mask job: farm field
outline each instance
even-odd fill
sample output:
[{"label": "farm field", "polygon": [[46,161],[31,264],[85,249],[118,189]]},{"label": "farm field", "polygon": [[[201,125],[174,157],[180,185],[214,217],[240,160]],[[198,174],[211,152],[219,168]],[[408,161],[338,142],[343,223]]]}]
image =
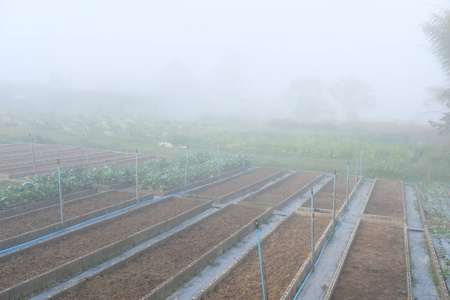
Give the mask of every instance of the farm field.
[{"label": "farm field", "polygon": [[[263,262],[265,281],[266,295],[267,299],[280,299],[292,280],[307,258],[311,256],[311,217],[294,214],[287,219],[262,243],[261,250],[263,257]],[[202,298],[206,300],[219,299],[262,299],[263,297],[260,273],[260,266],[258,254],[258,249],[254,248],[248,256],[227,276],[210,292]],[[330,224],[331,216],[315,217],[314,222],[315,229],[314,242],[317,242],[325,230]]]},{"label": "farm field", "polygon": [[108,272],[104,272],[84,282],[75,289],[57,299],[116,298],[139,299],[176,274],[181,270],[245,225],[251,222],[265,211],[265,208],[253,206],[231,205],[197,223],[187,230],[174,235],[158,245],[150,251],[145,252]]},{"label": "farm field", "polygon": [[[47,242],[16,253],[14,252],[6,256],[0,256],[0,264],[2,271],[0,275],[0,290],[4,290],[15,285],[56,268],[76,259],[132,236],[144,230],[181,214],[189,210],[202,205],[206,202],[198,199],[186,199],[174,197],[158,201],[117,217],[105,220],[99,224],[93,225],[86,228],[57,237]],[[81,264],[73,269],[61,273],[57,280],[62,280],[72,276],[83,269],[90,266],[90,262]],[[123,251],[133,246],[131,241],[120,248],[116,248],[112,254]],[[43,286],[54,282],[41,282]]]}]

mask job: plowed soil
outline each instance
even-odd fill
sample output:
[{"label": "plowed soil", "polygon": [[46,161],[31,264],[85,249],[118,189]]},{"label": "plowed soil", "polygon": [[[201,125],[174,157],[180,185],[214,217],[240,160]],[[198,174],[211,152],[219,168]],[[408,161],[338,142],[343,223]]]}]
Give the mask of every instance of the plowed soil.
[{"label": "plowed soil", "polygon": [[263,167],[250,172],[231,178],[228,180],[221,182],[196,190],[192,192],[199,196],[218,197],[224,196],[249,185],[273,175],[282,171],[283,170],[279,168]]},{"label": "plowed soil", "polygon": [[398,227],[394,227],[388,224],[368,223],[362,221],[339,278],[332,299],[353,299],[357,300],[364,299],[407,299],[406,266],[404,232],[403,228]]},{"label": "plowed soil", "polygon": [[78,288],[59,298],[60,299],[139,299],[194,261],[264,212],[264,208],[253,206],[231,205],[201,221],[187,231],[175,235],[155,248],[140,255],[136,258],[115,270],[91,278]]},{"label": "plowed soil", "polygon": [[[266,299],[280,299],[294,277],[299,270],[306,259],[310,257],[311,249],[311,223],[310,217],[306,216],[293,215],[289,219],[282,223],[278,229],[262,244],[262,254],[266,292]],[[224,279],[213,291],[206,295],[203,299],[214,300],[219,299],[263,299],[262,286],[258,250],[256,247],[249,256]],[[317,217],[314,219],[315,231],[314,242],[316,243],[325,230],[331,220],[331,217]]]},{"label": "plowed soil", "polygon": [[260,192],[253,195],[243,201],[244,203],[247,202],[262,204],[276,205],[280,203],[293,194],[302,188],[307,184],[320,175],[320,173],[310,172],[304,172],[300,171],[294,174],[293,174],[283,181],[269,187]]},{"label": "plowed soil", "polygon": [[400,181],[385,180],[381,180],[377,179],[375,184],[371,195],[369,199],[364,213],[367,214],[387,216],[394,217],[403,217],[403,195],[402,197],[403,187]]},{"label": "plowed soil", "polygon": [[[0,240],[6,239],[18,235],[54,224],[60,224],[60,207],[58,205],[28,213],[19,218],[11,220],[5,219],[0,220]],[[64,205],[64,218],[67,220],[116,204],[132,199],[136,196],[133,193],[124,191],[115,190],[90,196],[80,201],[70,201]]]},{"label": "plowed soil", "polygon": [[[321,209],[333,209],[333,198],[334,180],[333,178],[323,186],[318,192],[313,195],[314,204],[314,208]],[[338,210],[344,205],[346,199],[347,179],[347,175],[337,174],[336,179],[336,188],[335,205],[335,209]],[[355,186],[355,176],[349,176],[349,192],[349,196],[353,190]],[[311,207],[311,201],[306,201],[301,207]]]},{"label": "plowed soil", "polygon": [[161,222],[174,217],[206,202],[198,199],[184,199],[176,197],[172,197],[158,202],[156,205],[142,207],[138,212],[131,214],[127,214],[120,218],[111,221],[105,220],[103,224],[96,228],[85,231],[67,237],[62,237],[49,244],[35,248],[17,255],[11,256],[7,261],[0,261],[0,290],[2,290],[50,270],[65,263],[108,245],[123,239],[145,229],[153,226]]}]

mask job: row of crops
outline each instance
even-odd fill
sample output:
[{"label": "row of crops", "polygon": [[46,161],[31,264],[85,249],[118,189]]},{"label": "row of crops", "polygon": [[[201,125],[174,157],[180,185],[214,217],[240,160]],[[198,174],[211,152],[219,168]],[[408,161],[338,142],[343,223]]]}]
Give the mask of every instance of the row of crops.
[{"label": "row of crops", "polygon": [[[93,187],[97,184],[109,185],[119,183],[134,183],[136,178],[136,165],[119,166],[113,163],[87,170],[80,167],[60,171],[63,184],[64,194],[85,190]],[[45,199],[59,197],[58,172],[49,175],[38,175],[22,183],[10,184],[0,184],[0,209],[5,209],[12,206],[34,202]],[[154,191],[162,191],[183,185],[186,173],[186,157],[181,156],[167,159],[151,160],[139,165],[139,180],[140,188],[148,189]],[[187,182],[194,182],[218,175],[218,166],[221,173],[241,167],[243,163],[243,157],[239,155],[221,155],[219,166],[217,156],[206,152],[199,152],[189,156],[187,168]],[[244,165],[249,165],[247,157]]]}]

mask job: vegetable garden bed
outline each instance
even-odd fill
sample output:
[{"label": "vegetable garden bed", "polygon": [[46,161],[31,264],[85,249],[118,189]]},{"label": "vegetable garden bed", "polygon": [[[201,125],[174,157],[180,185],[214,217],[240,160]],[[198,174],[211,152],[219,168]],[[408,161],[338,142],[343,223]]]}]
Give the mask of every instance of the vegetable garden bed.
[{"label": "vegetable garden bed", "polygon": [[[322,212],[326,212],[331,213],[333,206],[333,198],[334,180],[332,176],[330,180],[317,191],[314,194],[314,209]],[[335,211],[336,218],[341,218],[345,211],[346,200],[347,190],[347,179],[346,175],[337,174],[336,179]],[[351,202],[352,201],[357,189],[355,189],[355,176],[349,176],[349,185],[348,206]],[[311,205],[311,201],[307,200],[298,210],[303,211],[309,212]],[[363,178],[358,177],[357,188],[361,183]]]},{"label": "vegetable garden bed", "polygon": [[205,198],[219,203],[223,203],[252,191],[261,187],[280,176],[284,175],[287,171],[279,168],[261,167],[247,173],[226,179],[191,192],[187,194],[189,196]]},{"label": "vegetable garden bed", "polygon": [[[266,236],[261,246],[266,292],[266,299],[280,299],[289,288],[302,266],[310,264],[311,248],[311,217],[307,215],[301,215],[294,213],[271,232],[269,236]],[[263,299],[258,250],[255,245],[211,284],[197,295],[196,299]],[[331,215],[316,214],[314,221],[315,232],[314,241],[316,245],[320,239],[324,239],[330,226]]]},{"label": "vegetable garden bed", "polygon": [[386,180],[380,179],[375,179],[374,183],[367,199],[364,214],[366,218],[375,218],[406,223],[405,205],[403,185],[401,181]]},{"label": "vegetable garden bed", "polygon": [[[60,205],[56,204],[51,206],[0,220],[0,250],[6,249],[35,239],[57,231],[61,230],[61,224]],[[135,195],[129,192],[113,190],[113,191],[106,192],[85,197],[67,202],[64,206],[63,211],[65,227],[69,227],[83,222],[132,205],[136,203]],[[152,199],[153,195],[141,195],[141,201]]]},{"label": "vegetable garden bed", "polygon": [[324,173],[298,171],[270,186],[262,191],[258,192],[243,200],[242,203],[251,204],[275,206],[277,209],[281,209],[296,198],[303,194],[306,190],[310,188],[324,176]]},{"label": "vegetable garden bed", "polygon": [[405,223],[392,223],[388,221],[368,219],[360,219],[355,227],[331,284],[324,299],[411,299],[412,295],[409,265],[409,258],[408,241]]},{"label": "vegetable garden bed", "polygon": [[0,291],[0,299],[10,299],[28,294],[43,287],[68,278],[100,261],[103,261],[179,224],[184,221],[211,207],[211,202],[197,199],[185,199],[177,197],[171,197],[137,207],[130,211],[82,228],[62,234],[49,240],[41,242],[15,252],[0,256]]},{"label": "vegetable garden bed", "polygon": [[230,205],[220,210],[216,213],[183,229],[156,243],[144,250],[87,279],[66,291],[59,299],[85,299],[89,298],[102,299],[139,299],[144,296],[148,299],[160,299],[171,293],[172,289],[180,285],[206,266],[208,262],[214,259],[253,229],[253,219],[258,218],[265,219],[270,215],[271,210],[254,206]]}]

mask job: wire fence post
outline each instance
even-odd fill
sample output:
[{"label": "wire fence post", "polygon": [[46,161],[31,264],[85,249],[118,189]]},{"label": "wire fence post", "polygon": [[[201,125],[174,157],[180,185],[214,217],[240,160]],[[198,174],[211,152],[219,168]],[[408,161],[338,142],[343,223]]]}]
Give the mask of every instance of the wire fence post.
[{"label": "wire fence post", "polygon": [[87,165],[89,165],[89,156],[88,141],[88,130],[86,127],[85,131],[85,135],[86,151]]},{"label": "wire fence post", "polygon": [[57,158],[58,175],[59,187],[60,205],[60,210],[61,224],[61,228],[63,231],[65,230],[64,225],[63,206],[63,200],[62,185],[60,171],[60,160],[58,159]]},{"label": "wire fence post", "polygon": [[34,175],[36,175],[36,171],[34,159],[34,155],[32,142],[31,137],[31,133],[29,133],[30,149],[30,155],[32,159],[32,162]]},{"label": "wire fence post", "polygon": [[136,147],[136,204],[139,204],[139,179],[138,162],[138,150]]},{"label": "wire fence post", "polygon": [[348,209],[348,204],[349,188],[349,161],[347,161],[347,179],[346,183],[347,181],[346,188],[346,212]]},{"label": "wire fence post", "polygon": [[217,159],[218,165],[218,180],[220,180],[220,144],[218,141],[217,145],[218,153],[218,161]]},{"label": "wire fence post", "polygon": [[355,181],[354,194],[353,199],[355,199],[356,195],[357,186],[358,172],[358,157],[356,160],[356,170]]},{"label": "wire fence post", "polygon": [[184,190],[187,191],[187,182],[188,166],[189,150],[189,145],[187,146],[186,161],[185,175],[184,186]]},{"label": "wire fence post", "polygon": [[360,150],[359,161],[360,171],[359,173],[361,178],[362,176],[362,151]]},{"label": "wire fence post", "polygon": [[260,264],[260,268],[262,284],[263,298],[264,300],[266,299],[265,290],[264,278],[263,271],[263,264],[262,259],[260,242],[259,229],[259,221],[257,218],[254,222],[254,223],[256,227],[257,237],[259,256]]},{"label": "wire fence post", "polygon": [[242,134],[243,142],[242,146],[243,158],[242,157],[243,168],[245,168],[245,138],[244,134]]},{"label": "wire fence post", "polygon": [[36,148],[36,142],[37,130],[36,126],[37,127],[36,119],[34,119],[34,145]]},{"label": "wire fence post", "polygon": [[336,169],[334,172],[334,178],[333,195],[333,202],[332,219],[332,233],[334,233],[335,225],[335,204],[336,188]]},{"label": "wire fence post", "polygon": [[127,160],[129,157],[129,140],[130,134],[128,129],[127,142]]},{"label": "wire fence post", "polygon": [[314,219],[313,196],[313,188],[311,188],[311,267],[312,273],[314,270]]}]

